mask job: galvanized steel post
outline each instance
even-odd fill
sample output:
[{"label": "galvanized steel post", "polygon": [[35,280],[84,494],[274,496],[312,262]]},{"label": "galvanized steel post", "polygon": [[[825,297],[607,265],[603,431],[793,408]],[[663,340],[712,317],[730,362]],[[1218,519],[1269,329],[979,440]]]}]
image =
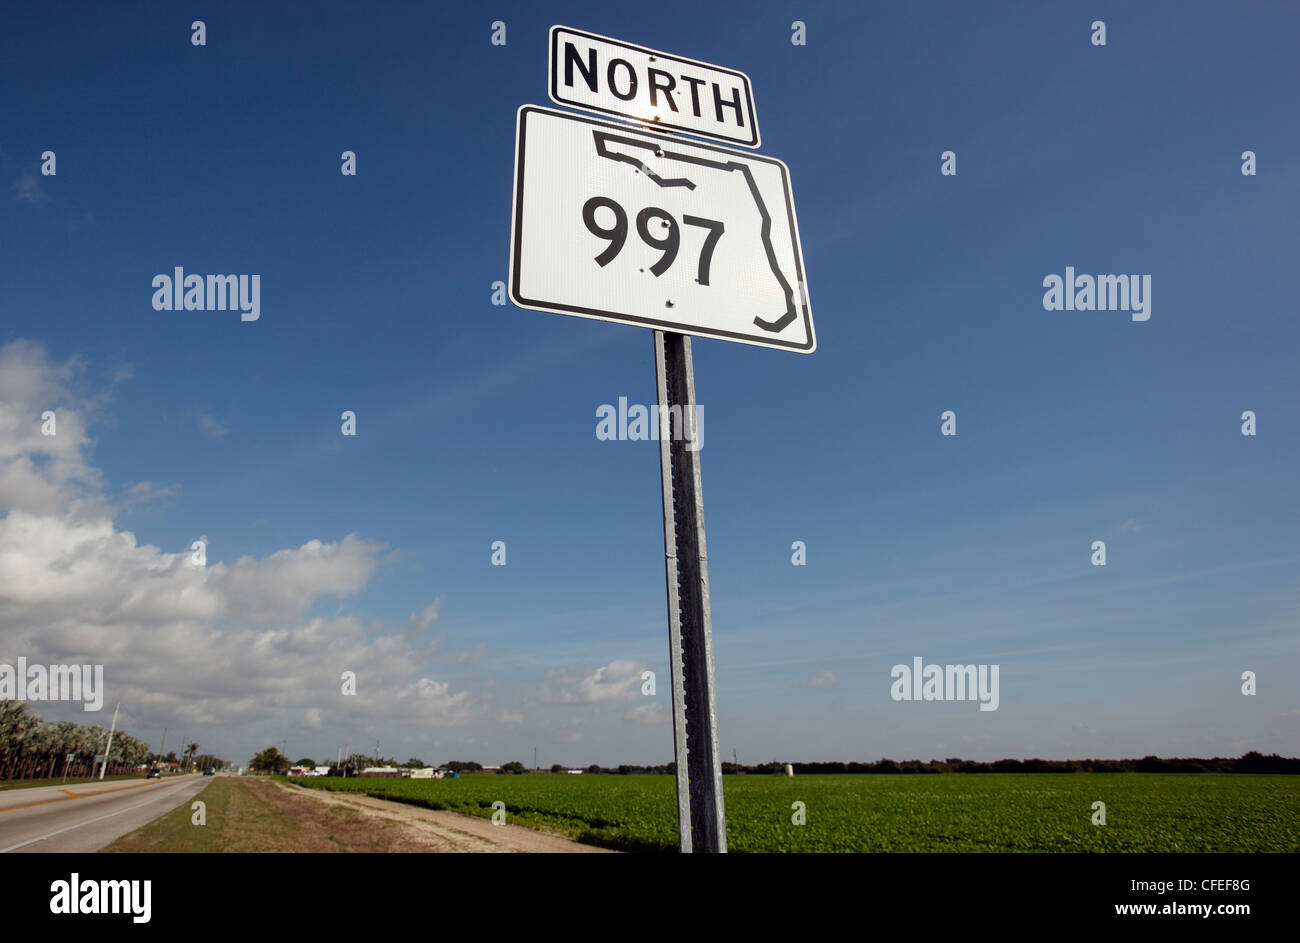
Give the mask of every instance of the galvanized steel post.
[{"label": "galvanized steel post", "polygon": [[722,852],[727,850],[717,719],[699,445],[690,338],[684,334],[655,330],[654,335],[658,403],[661,480],[664,514],[664,534],[680,852]]}]

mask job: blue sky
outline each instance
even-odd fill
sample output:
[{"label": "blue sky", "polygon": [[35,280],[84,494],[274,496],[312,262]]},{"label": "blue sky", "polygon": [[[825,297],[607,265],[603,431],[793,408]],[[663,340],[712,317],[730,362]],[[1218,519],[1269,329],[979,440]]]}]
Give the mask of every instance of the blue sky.
[{"label": "blue sky", "polygon": [[[1300,625],[1296,264],[1300,137],[1287,91],[1300,85],[1293,45],[1300,14],[1291,4],[864,5],[761,3],[416,5],[379,10],[332,2],[276,13],[259,4],[30,7],[7,14],[0,128],[0,347],[55,385],[62,408],[86,418],[78,450],[112,527],[169,561],[206,536],[209,567],[265,569],[313,541],[345,548],[345,576],[312,575],[266,619],[229,597],[209,610],[142,622],[127,606],[19,600],[14,569],[0,571],[0,655],[100,660],[131,731],[156,743],[164,725],[238,761],[273,741],[316,759],[381,738],[386,755],[529,762],[664,762],[671,758],[668,683],[657,444],[596,439],[597,406],[655,396],[649,331],[490,304],[492,282],[506,278],[516,108],[547,103],[547,29],[556,22],[745,71],[752,80],[763,148],[791,170],[819,348],[810,357],[707,339],[694,342],[723,750],[746,760],[1300,753]],[[928,662],[1000,664],[1000,708],[890,700],[890,667],[919,655]],[[151,279],[172,271],[262,274],[261,316],[152,310]],[[1152,274],[1152,319],[1133,323],[1123,311],[1044,311],[1043,277],[1077,271]],[[337,693],[343,662],[310,646],[345,625],[355,658],[385,675],[358,673],[360,710]],[[400,692],[424,679],[444,687],[428,712],[406,710]],[[261,665],[230,648],[293,638]],[[660,673],[654,702],[638,692],[641,667]],[[341,411],[356,411],[359,435],[340,436]],[[82,541],[64,549],[93,561],[105,548]],[[490,566],[490,543],[506,540],[508,565]],[[204,18],[208,45],[191,46],[189,23]],[[339,174],[340,151],[356,151],[357,176]],[[807,542],[808,566],[791,566],[791,541]],[[1241,695],[1242,671],[1258,672],[1259,695]],[[940,152],[956,151],[957,176],[940,175]],[[1241,412],[1257,412],[1258,436],[1241,436]],[[43,150],[57,152],[57,176],[39,175]],[[951,409],[959,435],[940,436],[940,412]],[[507,22],[506,46],[489,43],[492,20]],[[1089,565],[1096,539],[1107,541],[1107,566]],[[1092,20],[1107,22],[1107,45],[1091,45]],[[1239,172],[1245,149],[1256,151],[1258,176]],[[44,408],[13,383],[10,404]],[[790,44],[793,20],[806,22],[807,46]],[[122,501],[143,480],[155,499]],[[84,716],[50,703],[45,716]]]}]

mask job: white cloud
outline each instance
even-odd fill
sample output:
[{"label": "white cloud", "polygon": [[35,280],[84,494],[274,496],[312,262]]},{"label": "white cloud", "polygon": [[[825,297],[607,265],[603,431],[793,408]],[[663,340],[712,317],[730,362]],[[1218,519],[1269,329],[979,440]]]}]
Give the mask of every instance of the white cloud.
[{"label": "white cloud", "polygon": [[117,505],[119,509],[124,509],[135,505],[148,503],[159,499],[179,496],[182,490],[179,484],[164,486],[148,481],[140,481],[129,485]]},{"label": "white cloud", "polygon": [[634,708],[624,716],[624,721],[647,725],[656,725],[665,723],[668,719],[668,712],[663,706],[657,703],[647,703]]},{"label": "white cloud", "polygon": [[417,722],[439,725],[454,725],[468,723],[473,717],[469,692],[463,691],[452,694],[448,683],[423,677],[397,695],[399,700],[412,710],[411,718]]},{"label": "white cloud", "polygon": [[14,184],[15,197],[17,201],[38,204],[48,200],[48,196],[41,186],[39,178],[31,173],[23,173]]},{"label": "white cloud", "polygon": [[[62,365],[52,365],[39,345],[19,339],[0,348],[0,509],[20,509],[42,514],[70,513],[87,514],[106,513],[107,505],[102,496],[103,482],[99,472],[86,462],[84,455],[92,444],[86,432],[86,413],[73,405],[75,393],[72,388],[83,367],[75,358]],[[53,412],[53,434],[45,434],[45,413]]]},{"label": "white cloud", "polygon": [[[355,594],[372,576],[377,564],[376,556],[384,547],[349,534],[339,542],[330,544],[314,539],[296,549],[282,549],[262,559],[243,557],[231,565],[219,564],[203,569],[224,603],[222,615],[257,623],[269,623],[298,617],[321,595],[345,596]],[[215,549],[209,544],[207,553],[211,556]]]},{"label": "white cloud", "polygon": [[802,682],[803,686],[814,688],[819,688],[833,686],[839,681],[838,677],[832,670],[823,670],[808,677]]},{"label": "white cloud", "polygon": [[229,427],[207,413],[204,413],[199,415],[198,424],[200,429],[204,432],[214,438],[224,438],[229,432]]},{"label": "white cloud", "polygon": [[456,658],[456,663],[462,665],[472,664],[478,661],[487,655],[490,649],[488,643],[484,642],[470,650],[460,653]]},{"label": "white cloud", "polygon": [[[178,724],[199,732],[203,725],[252,725],[258,737],[290,727],[338,728],[339,724],[430,727],[493,721],[494,716],[466,690],[453,690],[451,682],[427,676],[430,642],[408,638],[405,626],[375,625],[352,616],[308,617],[318,599],[354,595],[366,586],[380,562],[383,545],[350,534],[334,541],[316,539],[263,556],[221,560],[221,547],[208,544],[208,566],[194,566],[188,544],[173,551],[138,542],[134,533],[117,527],[98,471],[86,460],[91,446],[74,384],[78,363],[51,364],[40,346],[20,340],[0,349],[0,662],[22,655],[37,663],[103,663],[108,696],[123,703],[123,722]],[[125,490],[125,504],[180,492],[139,481]],[[56,409],[57,435],[41,436],[39,419],[44,409]],[[343,670],[357,673],[357,695],[344,698],[339,689]],[[425,629],[436,619],[436,601],[412,618]]]},{"label": "white cloud", "polygon": [[425,606],[418,614],[413,612],[409,615],[408,626],[418,632],[424,632],[439,618],[439,611],[440,601],[436,599],[431,603]]},{"label": "white cloud", "polygon": [[592,671],[589,666],[573,666],[548,672],[548,684],[540,686],[531,696],[536,703],[555,705],[576,705],[630,700],[640,695],[642,666],[638,663],[628,660],[616,660]]}]

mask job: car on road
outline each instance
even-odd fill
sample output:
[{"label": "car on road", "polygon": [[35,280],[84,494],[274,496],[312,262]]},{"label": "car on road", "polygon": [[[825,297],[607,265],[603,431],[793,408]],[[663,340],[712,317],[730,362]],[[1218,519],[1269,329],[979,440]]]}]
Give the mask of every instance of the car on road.
[{"label": "car on road", "polygon": [[209,767],[204,770],[203,776],[214,776],[216,772],[215,768]]},{"label": "car on road", "polygon": [[147,771],[146,778],[148,779],[161,778],[161,770],[156,767],[152,767]]}]

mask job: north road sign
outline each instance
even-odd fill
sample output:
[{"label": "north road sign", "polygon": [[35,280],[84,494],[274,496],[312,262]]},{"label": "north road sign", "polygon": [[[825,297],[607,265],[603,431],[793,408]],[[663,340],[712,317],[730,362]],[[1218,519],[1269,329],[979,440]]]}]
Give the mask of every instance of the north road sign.
[{"label": "north road sign", "polygon": [[521,307],[811,354],[816,345],[788,169],[777,159],[647,132],[593,118],[527,105],[518,110],[509,285],[511,301]]},{"label": "north road sign", "polygon": [[645,124],[750,147],[759,147],[760,141],[750,81],[744,73],[558,25],[550,29],[549,63],[550,73],[549,96],[557,104],[610,115],[626,116]]}]

